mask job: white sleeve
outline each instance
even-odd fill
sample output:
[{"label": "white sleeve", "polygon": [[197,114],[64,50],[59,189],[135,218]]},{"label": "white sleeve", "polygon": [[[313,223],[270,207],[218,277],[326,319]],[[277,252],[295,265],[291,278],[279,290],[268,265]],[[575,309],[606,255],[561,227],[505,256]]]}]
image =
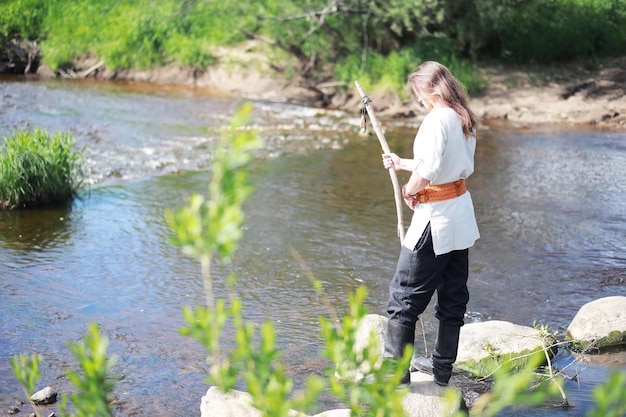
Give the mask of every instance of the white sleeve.
[{"label": "white sleeve", "polygon": [[424,119],[416,136],[414,154],[415,152],[415,159],[420,161],[416,168],[416,172],[423,178],[427,179],[432,182],[435,181],[440,172],[443,155],[447,144],[447,131],[444,121],[438,116],[438,112],[433,112]]}]

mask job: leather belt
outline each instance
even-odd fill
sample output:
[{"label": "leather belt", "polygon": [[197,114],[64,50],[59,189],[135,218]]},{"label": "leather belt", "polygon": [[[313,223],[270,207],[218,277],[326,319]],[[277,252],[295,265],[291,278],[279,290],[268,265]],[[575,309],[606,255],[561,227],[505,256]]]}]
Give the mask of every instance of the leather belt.
[{"label": "leather belt", "polygon": [[466,192],[466,183],[465,179],[460,179],[456,181],[448,183],[436,185],[430,185],[416,194],[412,195],[406,194],[404,186],[402,192],[404,198],[412,201],[413,205],[424,203],[430,203],[443,201],[455,198],[462,195]]}]

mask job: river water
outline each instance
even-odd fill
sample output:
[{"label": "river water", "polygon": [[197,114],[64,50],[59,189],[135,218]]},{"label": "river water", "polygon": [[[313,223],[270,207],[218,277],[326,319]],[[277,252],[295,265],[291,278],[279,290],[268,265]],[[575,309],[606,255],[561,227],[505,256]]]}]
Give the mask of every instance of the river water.
[{"label": "river water", "polygon": [[[195,340],[181,336],[183,306],[200,306],[204,301],[199,265],[171,245],[163,213],[181,207],[192,193],[206,193],[212,146],[242,100],[189,89],[157,88],[143,85],[88,82],[28,81],[0,79],[0,135],[29,127],[70,132],[84,151],[86,180],[78,198],[69,205],[33,210],[0,212],[0,410],[6,411],[22,395],[7,359],[18,353],[41,353],[44,359],[40,389],[49,384],[64,393],[71,389],[65,373],[78,367],[66,344],[84,335],[90,322],[98,323],[110,341],[109,353],[117,357],[114,373],[116,414],[122,416],[199,416],[200,397],[207,391],[205,353]],[[339,315],[347,311],[347,295],[363,284],[369,292],[367,307],[371,313],[384,314],[387,289],[399,250],[392,188],[387,172],[382,168],[378,140],[358,135],[358,115],[312,109],[283,103],[255,101],[254,123],[266,145],[250,167],[255,193],[246,203],[245,233],[232,266],[214,268],[216,295],[226,295],[225,277],[234,270],[247,317],[259,323],[267,318],[275,323],[281,356],[297,386],[309,373],[319,373],[327,364],[320,357],[319,316],[329,316],[328,301]],[[551,128],[489,128],[480,131],[476,159],[476,172],[469,181],[482,237],[470,252],[470,293],[467,321],[505,320],[524,325],[543,324],[562,335],[581,305],[604,296],[626,295],[626,134]],[[502,415],[581,416],[591,407],[591,389],[615,369],[626,369],[624,352],[591,357],[574,367],[580,378],[566,384],[571,409],[547,407],[509,412]],[[408,157],[417,121],[382,120],[391,149]],[[431,351],[437,324],[431,305],[422,318]],[[312,287],[308,271],[324,284],[325,297],[320,297]],[[566,366],[574,357],[563,351],[555,365]],[[294,248],[307,265],[293,257]]]}]

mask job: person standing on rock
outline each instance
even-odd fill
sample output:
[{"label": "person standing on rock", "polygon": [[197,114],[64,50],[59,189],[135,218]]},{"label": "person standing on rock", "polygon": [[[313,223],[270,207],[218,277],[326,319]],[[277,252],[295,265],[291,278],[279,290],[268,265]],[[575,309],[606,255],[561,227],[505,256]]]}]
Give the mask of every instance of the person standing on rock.
[{"label": "person standing on rock", "polygon": [[[383,166],[387,169],[411,172],[410,178],[401,190],[405,201],[414,212],[401,249],[395,273],[390,284],[390,293],[387,309],[389,316],[384,357],[394,362],[403,356],[406,346],[413,348],[416,323],[437,291],[436,316],[439,322],[437,339],[431,360],[432,370],[435,382],[440,385],[447,385],[452,373],[452,365],[456,359],[460,332],[469,299],[467,284],[468,274],[468,250],[479,237],[472,200],[464,181],[474,172],[477,118],[468,105],[463,86],[446,67],[436,62],[428,61],[420,65],[408,78],[408,83],[418,102],[427,112],[414,140],[412,159],[401,158],[394,153],[382,154]],[[403,375],[402,384],[410,383],[410,373],[408,368]]]}]

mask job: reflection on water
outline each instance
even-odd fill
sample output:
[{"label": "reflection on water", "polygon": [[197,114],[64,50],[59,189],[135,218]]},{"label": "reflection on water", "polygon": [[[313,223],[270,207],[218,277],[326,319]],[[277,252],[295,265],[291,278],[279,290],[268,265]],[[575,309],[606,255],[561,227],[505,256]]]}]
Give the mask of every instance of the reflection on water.
[{"label": "reflection on water", "polygon": [[[115,400],[118,415],[198,415],[199,402],[206,389],[205,352],[192,340],[177,334],[183,324],[181,307],[204,303],[198,264],[170,246],[163,212],[183,205],[191,193],[206,193],[209,177],[203,171],[168,176],[152,168],[151,162],[171,157],[172,171],[185,171],[200,146],[210,150],[210,140],[200,126],[227,119],[224,109],[233,109],[235,102],[222,99],[210,117],[193,106],[211,106],[209,98],[133,94],[24,84],[19,87],[26,98],[42,101],[36,108],[55,108],[56,118],[45,118],[31,105],[17,103],[15,91],[0,83],[5,98],[24,111],[0,113],[4,126],[31,118],[33,126],[48,123],[73,128],[90,124],[107,140],[89,142],[88,135],[78,135],[96,161],[91,165],[94,172],[117,163],[122,176],[142,180],[110,181],[84,191],[71,206],[0,213],[0,407],[6,409],[21,392],[11,373],[7,358],[17,353],[41,353],[44,357],[42,382],[66,392],[70,387],[64,373],[77,367],[64,342],[79,340],[89,322],[97,322],[110,340],[110,353],[117,356]],[[347,295],[361,285],[367,286],[369,312],[383,314],[388,285],[399,250],[393,196],[388,174],[381,167],[379,146],[375,138],[359,138],[341,128],[323,133],[310,127],[318,123],[332,126],[332,115],[321,116],[312,110],[269,103],[257,103],[264,125],[284,126],[281,133],[265,128],[263,133],[290,144],[282,158],[259,158],[250,169],[256,191],[246,204],[245,233],[231,268],[214,265],[215,293],[225,295],[224,277],[234,270],[247,317],[256,321],[267,318],[275,323],[280,348],[290,373],[300,384],[310,372],[320,372],[325,364],[319,357],[318,316],[328,316],[327,301],[341,314],[346,313]],[[535,321],[562,332],[583,304],[601,297],[626,293],[623,279],[626,262],[626,205],[623,201],[626,166],[626,134],[554,132],[514,133],[495,130],[480,132],[475,173],[469,183],[482,236],[471,252],[469,320],[499,319],[530,326]],[[607,363],[590,365],[580,374],[580,385],[568,384],[572,410],[537,409],[531,415],[581,415],[589,405],[591,385],[604,379],[609,368],[625,368],[623,356],[615,355]],[[393,128],[386,133],[392,149],[407,156],[415,129]],[[295,248],[315,277],[323,283],[326,300],[316,293],[303,266],[291,254]],[[422,317],[430,350],[437,322],[431,307]],[[74,103],[68,97],[88,96],[92,111],[84,111],[85,101]],[[163,111],[155,117],[140,113],[146,109]],[[155,150],[150,154],[139,151],[147,147]],[[302,129],[293,123],[302,118]],[[523,415],[512,409],[508,415]]]},{"label": "reflection on water", "polygon": [[16,211],[14,215],[0,218],[0,237],[5,245],[14,249],[53,250],[55,245],[63,245],[72,232],[71,223],[67,222],[66,220],[71,212],[71,206],[64,205],[55,207],[41,208],[37,210],[24,210]]}]

